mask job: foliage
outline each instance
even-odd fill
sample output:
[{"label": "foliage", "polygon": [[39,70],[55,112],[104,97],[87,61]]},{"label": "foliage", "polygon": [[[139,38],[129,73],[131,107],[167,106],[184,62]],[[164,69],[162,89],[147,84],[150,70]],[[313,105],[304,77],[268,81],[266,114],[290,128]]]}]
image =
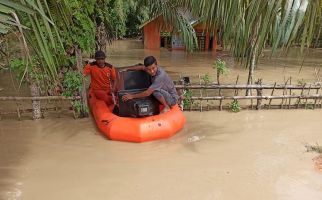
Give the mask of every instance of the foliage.
[{"label": "foliage", "polygon": [[27,6],[13,1],[9,1],[1,0],[0,3],[0,22],[1,20],[0,29],[0,34],[4,34],[8,33],[11,29],[12,26],[19,26],[25,28],[27,27],[22,26],[17,17],[16,11],[24,12],[25,13],[34,14],[34,11]]},{"label": "foliage", "polygon": [[305,85],[306,83],[304,79],[302,78],[303,79],[298,79],[297,82],[298,85]]},{"label": "foliage", "polygon": [[314,108],[314,104],[313,103],[309,103],[305,105],[305,109],[309,109],[313,110]]},{"label": "foliage", "polygon": [[147,6],[142,3],[142,1],[128,0],[127,3],[124,4],[126,13],[126,23],[125,21],[126,31],[125,36],[128,37],[136,37],[140,35],[141,34],[140,25],[144,23],[148,18],[148,15],[149,11]]},{"label": "foliage", "polygon": [[179,32],[185,44],[188,51],[192,51],[197,45],[196,35],[193,28],[187,19],[185,13],[190,12],[194,18],[203,21],[212,35],[216,35],[221,38],[224,46],[229,46],[235,58],[249,68],[248,84],[252,80],[253,72],[258,61],[259,57],[266,45],[270,45],[274,54],[278,48],[288,51],[292,44],[301,43],[301,53],[307,47],[311,46],[314,35],[319,35],[321,27],[319,26],[322,22],[322,0],[271,0],[267,1],[247,0],[228,0],[224,1],[216,0],[145,0],[146,5],[149,5],[151,19],[155,17],[162,16],[166,23],[170,23],[174,26],[172,31]]},{"label": "foliage", "polygon": [[220,84],[220,75],[226,74],[224,75],[228,74],[229,71],[226,65],[226,62],[220,59],[217,59],[213,65],[213,67],[216,71],[217,75],[217,83]]},{"label": "foliage", "polygon": [[[86,52],[92,52],[95,45],[95,23],[91,17],[94,13],[95,1],[93,0],[86,0],[82,1],[74,0],[65,1],[61,2],[53,3],[52,7],[55,8],[55,15],[54,13],[55,18],[55,22],[61,31],[61,34],[63,38],[64,46],[68,49],[74,47],[75,44],[81,49]],[[63,12],[63,18],[60,14],[62,6]]]},{"label": "foliage", "polygon": [[312,145],[306,144],[305,146],[307,150],[307,152],[313,152],[311,151],[316,152],[321,154],[322,152],[322,146],[317,143],[316,145]]},{"label": "foliage", "polygon": [[108,4],[108,8],[109,14],[108,16],[112,26],[110,27],[114,27],[112,29],[113,35],[117,38],[123,37],[125,34],[126,29],[125,24],[126,17],[125,14],[124,5],[123,0],[110,0]]},{"label": "foliage", "polygon": [[240,111],[241,109],[240,105],[239,104],[238,100],[234,99],[229,106],[229,107],[232,112],[236,112],[235,113]]},{"label": "foliage", "polygon": [[[31,56],[36,57],[41,64],[40,66],[47,75],[53,85],[56,85],[58,81],[58,69],[63,66],[67,66],[66,56],[75,54],[73,53],[75,45],[88,53],[93,53],[95,48],[95,36],[96,28],[103,22],[108,40],[117,37],[124,37],[126,30],[125,25],[128,13],[134,9],[139,16],[141,20],[143,15],[141,11],[143,1],[107,0],[64,0],[58,1],[50,0],[28,1],[21,1],[17,0],[11,1],[0,0],[0,34],[6,33],[10,30],[14,31],[17,26],[22,35],[25,48],[22,52],[26,60],[31,59]],[[26,62],[26,68],[32,68],[32,61]],[[135,23],[142,23],[138,21]]]},{"label": "foliage", "polygon": [[192,91],[190,90],[184,90],[184,94],[182,95],[184,95],[183,104],[183,109],[187,109],[190,108],[190,107],[192,103],[191,96],[192,98]]},{"label": "foliage", "polygon": [[226,74],[228,74],[229,70],[226,65],[226,62],[220,59],[217,59],[214,64],[213,67],[217,72],[218,73],[221,75]]},{"label": "foliage", "polygon": [[74,110],[78,116],[79,116],[81,112],[85,112],[88,113],[89,111],[89,109],[87,105],[83,105],[81,101],[77,100],[76,100],[72,102],[72,105]]},{"label": "foliage", "polygon": [[16,72],[17,76],[17,77],[20,81],[22,79],[25,68],[25,61],[23,59],[15,58],[17,59],[12,59],[9,64],[11,69]]},{"label": "foliage", "polygon": [[[41,66],[40,68],[40,63],[37,57],[33,56],[29,61],[22,58],[16,58],[11,60],[9,64],[10,69],[16,73],[17,79],[22,81],[25,80],[28,82],[32,82],[37,84],[40,89],[42,93],[44,93],[49,90],[50,90],[49,83],[45,82],[49,80],[46,73],[43,73]],[[30,67],[26,68],[26,62],[31,62],[34,67]],[[21,78],[25,77],[25,79]]]},{"label": "foliage", "polygon": [[76,95],[77,95],[82,87],[82,75],[79,73],[75,71],[70,71],[65,74],[63,82],[63,95],[69,97]]},{"label": "foliage", "polygon": [[[190,3],[198,0],[143,0],[144,2],[149,8],[150,14],[149,12],[150,19],[160,16],[162,16],[165,22],[172,25],[172,31],[180,34],[181,38],[184,42],[185,46],[188,51],[192,51],[196,47],[198,46],[197,38],[193,27],[186,15],[186,13],[191,10]],[[199,4],[197,9],[196,5],[197,14],[194,16],[198,17],[200,16],[199,9],[202,9]]]},{"label": "foliage", "polygon": [[[60,39],[58,32],[50,16],[50,12],[46,3],[47,2],[33,1],[28,1],[21,3],[18,1],[0,1],[0,13],[12,16],[3,23],[8,26],[13,30],[12,27],[17,27],[20,33],[21,39],[21,44],[24,48],[22,50],[23,56],[22,56],[25,61],[25,67],[23,77],[30,71],[36,71],[30,68],[36,68],[41,67],[41,70],[46,73],[47,77],[53,82],[55,82],[57,76],[57,72],[56,68],[60,55],[62,55],[60,49],[63,49],[62,45],[58,42]],[[30,47],[34,49],[33,55],[30,54]],[[1,15],[1,21],[3,21],[3,15]],[[37,63],[33,62],[34,57]],[[39,61],[42,65],[37,65]],[[24,23],[24,26],[20,25]]]},{"label": "foliage", "polygon": [[[9,32],[19,30],[19,34],[17,38],[21,41],[21,56],[21,60],[13,60],[11,66],[17,73],[22,82],[23,79],[32,85],[36,82],[38,86],[42,87],[46,95],[59,94],[63,88],[63,95],[68,96],[79,94],[79,89],[82,82],[79,74],[68,72],[62,81],[61,77],[64,73],[60,69],[73,69],[75,64],[74,55],[76,49],[81,49],[82,52],[93,53],[95,49],[96,44],[98,27],[102,27],[105,32],[106,37],[101,38],[105,41],[124,36],[126,31],[125,21],[127,17],[125,8],[128,2],[124,0],[62,0],[58,1],[52,0],[16,0],[10,1],[4,0],[0,0],[0,36]],[[139,13],[140,8],[138,3],[135,3],[137,11]],[[87,106],[82,104],[81,108]],[[77,103],[74,106],[79,107]]]},{"label": "foliage", "polygon": [[287,49],[296,42],[300,42],[302,48],[311,44],[313,35],[319,29],[315,25],[320,18],[322,7],[320,0],[316,1],[287,0],[283,1],[279,0],[260,1],[254,0],[229,0],[225,1],[195,0],[183,0],[191,9],[194,14],[205,18],[205,22],[211,31],[212,29],[215,33],[218,29],[220,35],[222,36],[223,42],[230,45],[234,55],[239,55],[238,60],[244,62],[247,66],[251,66],[251,59],[252,55],[256,55],[256,61],[265,45],[270,44],[273,48],[273,53],[279,47]]},{"label": "foliage", "polygon": [[201,78],[203,81],[205,85],[209,85],[211,82],[211,78],[209,74],[208,73],[201,77]]}]

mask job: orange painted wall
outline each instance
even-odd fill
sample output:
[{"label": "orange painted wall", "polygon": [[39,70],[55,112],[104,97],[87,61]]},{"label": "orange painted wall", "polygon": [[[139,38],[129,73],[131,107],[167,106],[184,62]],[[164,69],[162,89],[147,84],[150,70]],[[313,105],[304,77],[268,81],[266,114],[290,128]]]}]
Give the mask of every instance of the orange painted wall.
[{"label": "orange painted wall", "polygon": [[216,51],[217,49],[217,35],[214,35],[213,41],[213,45],[212,48],[213,46],[212,51]]},{"label": "orange painted wall", "polygon": [[[144,45],[145,49],[154,50],[159,50],[160,48],[160,33],[161,29],[159,27],[164,24],[162,17],[160,17],[147,24],[143,27],[144,35]],[[202,32],[205,30],[205,26],[202,22],[193,27],[194,28],[196,32]],[[209,48],[210,36],[209,32],[205,32],[205,37],[206,35],[205,42],[205,51],[208,51]],[[213,47],[212,51],[216,51],[217,45],[217,40],[216,35],[213,41]],[[166,29],[163,31],[170,31],[172,27],[167,27],[162,29]],[[173,50],[183,50],[186,48],[173,48]]]},{"label": "orange painted wall", "polygon": [[209,47],[210,37],[208,32],[206,32],[206,36],[205,47],[205,51],[208,51],[209,49]]},{"label": "orange painted wall", "polygon": [[[195,26],[194,27],[195,30],[199,32],[201,32],[205,30],[206,30],[206,26],[202,23],[200,23]],[[209,44],[211,36],[209,32],[207,32],[206,35],[206,42],[205,46],[206,48],[206,52],[209,48],[209,45],[211,44]],[[216,51],[217,49],[217,35],[215,34],[213,39],[212,50],[212,51]]]},{"label": "orange painted wall", "polygon": [[160,21],[157,19],[152,22],[151,22],[144,26],[144,46],[146,49],[153,50],[159,50],[160,48],[160,30],[157,22]]},{"label": "orange painted wall", "polygon": [[196,30],[205,30],[206,28],[204,24],[203,23],[199,23],[195,25],[194,28]]}]

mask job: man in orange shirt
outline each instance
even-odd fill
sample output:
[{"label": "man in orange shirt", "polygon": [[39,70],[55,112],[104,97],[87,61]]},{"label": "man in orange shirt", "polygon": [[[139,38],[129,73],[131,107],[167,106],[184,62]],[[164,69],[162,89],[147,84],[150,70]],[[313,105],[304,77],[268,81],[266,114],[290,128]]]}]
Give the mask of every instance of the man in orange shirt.
[{"label": "man in orange shirt", "polygon": [[89,73],[91,77],[91,81],[90,88],[97,99],[99,99],[105,101],[108,106],[115,104],[115,100],[113,94],[115,86],[116,74],[115,68],[110,64],[105,62],[106,54],[102,51],[97,51],[95,54],[95,62],[87,64],[84,68],[83,71],[84,76],[89,75]]}]

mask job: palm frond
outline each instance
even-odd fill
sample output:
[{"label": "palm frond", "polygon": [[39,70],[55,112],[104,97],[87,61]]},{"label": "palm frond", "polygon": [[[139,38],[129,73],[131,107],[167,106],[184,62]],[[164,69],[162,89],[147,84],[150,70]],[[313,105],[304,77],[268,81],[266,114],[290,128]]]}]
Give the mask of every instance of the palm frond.
[{"label": "palm frond", "polygon": [[167,26],[167,24],[171,24],[172,31],[180,34],[182,39],[185,44],[185,46],[188,51],[192,51],[198,44],[195,32],[192,26],[189,21],[185,16],[185,12],[189,12],[191,11],[187,6],[187,2],[180,0],[176,1],[172,0],[147,0],[147,5],[149,5],[151,13],[150,14],[151,18],[154,18],[158,16],[162,16],[162,17],[165,22],[164,24],[160,24],[160,29],[163,26]]}]

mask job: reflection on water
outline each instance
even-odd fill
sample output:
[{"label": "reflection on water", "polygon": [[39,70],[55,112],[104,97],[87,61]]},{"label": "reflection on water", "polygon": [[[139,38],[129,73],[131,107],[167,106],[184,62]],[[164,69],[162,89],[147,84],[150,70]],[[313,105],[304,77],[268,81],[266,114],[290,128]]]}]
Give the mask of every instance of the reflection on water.
[{"label": "reflection on water", "polygon": [[[0,199],[47,199],[51,200],[64,199],[190,199],[300,199],[322,199],[322,175],[315,171],[312,164],[313,153],[305,153],[304,143],[321,143],[321,110],[285,110],[245,111],[235,114],[224,111],[196,112],[185,112],[187,123],[182,131],[170,139],[138,144],[110,141],[98,132],[92,119],[73,120],[69,115],[61,118],[49,118],[38,121],[25,120],[19,121],[7,119],[0,121]],[[187,54],[183,52],[171,52],[164,50],[153,52],[140,49],[142,44],[131,41],[117,41],[108,49],[109,61],[118,67],[141,62],[146,55],[155,55],[161,64],[174,77],[184,74],[213,73],[212,64],[217,55],[230,63],[230,75],[224,78],[224,82],[232,82],[238,74],[246,80],[247,71],[241,67],[232,65],[234,61],[223,51],[216,55],[208,53]],[[309,81],[314,81],[314,66],[305,65],[299,75],[299,65],[294,64],[294,60],[282,59],[270,60],[263,58],[255,74],[270,82],[280,81],[291,75],[295,78],[301,77]],[[320,59],[315,55],[310,62],[319,65]],[[284,63],[291,63],[284,68]],[[5,86],[4,93],[9,92]]]}]

